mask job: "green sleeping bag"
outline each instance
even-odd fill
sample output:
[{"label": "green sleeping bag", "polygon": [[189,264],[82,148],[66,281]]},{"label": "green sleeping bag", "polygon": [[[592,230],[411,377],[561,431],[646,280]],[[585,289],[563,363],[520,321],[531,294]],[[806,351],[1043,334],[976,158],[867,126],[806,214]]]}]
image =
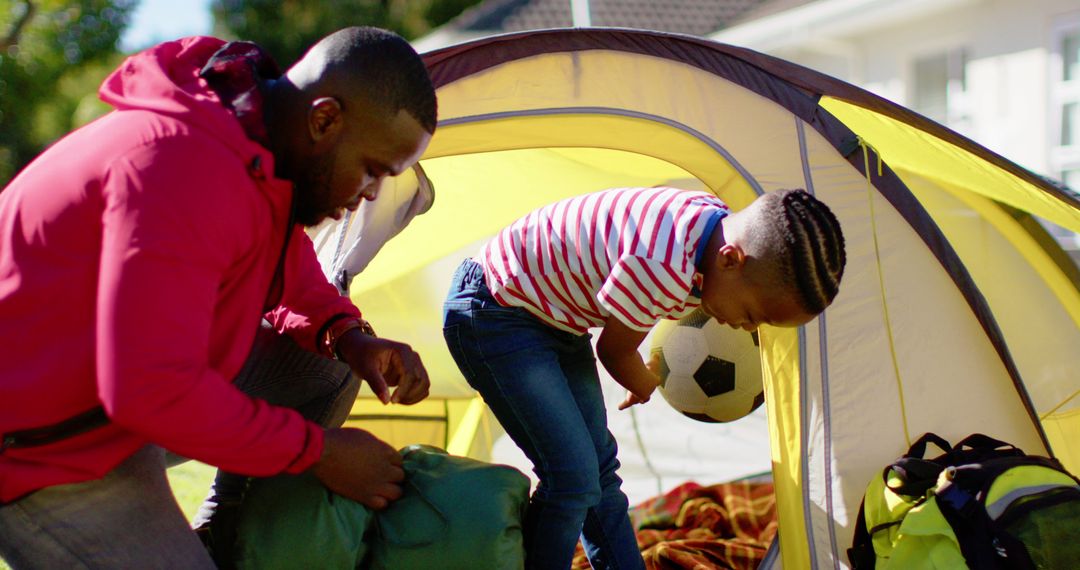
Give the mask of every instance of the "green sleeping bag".
[{"label": "green sleeping bag", "polygon": [[311,473],[296,476],[285,475],[253,480],[240,509],[233,558],[237,569],[264,570],[310,569],[357,569],[368,551],[365,536],[374,516],[374,512],[356,502],[330,492]]},{"label": "green sleeping bag", "polygon": [[529,491],[529,480],[523,473],[509,466],[490,464],[463,457],[452,456],[437,448],[416,445],[402,449],[406,479],[403,496],[375,518],[371,533],[369,562],[365,567],[374,570],[394,570],[439,568],[444,570],[521,569],[524,563],[521,522]]},{"label": "green sleeping bag", "polygon": [[312,475],[284,476],[253,480],[241,508],[233,554],[237,568],[255,570],[304,568],[401,570],[438,568],[442,570],[522,569],[524,557],[520,524],[529,493],[529,479],[515,468],[451,455],[436,447],[416,445],[401,449],[406,476],[402,497],[380,512],[371,511],[359,504],[329,492]]}]

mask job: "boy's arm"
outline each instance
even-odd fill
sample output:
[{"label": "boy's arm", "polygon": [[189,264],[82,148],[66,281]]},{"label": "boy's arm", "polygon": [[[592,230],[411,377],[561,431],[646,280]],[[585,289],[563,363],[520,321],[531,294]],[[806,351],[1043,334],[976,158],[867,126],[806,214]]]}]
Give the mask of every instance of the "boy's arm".
[{"label": "boy's arm", "polygon": [[660,382],[660,378],[648,369],[637,350],[647,333],[630,328],[612,314],[607,320],[598,339],[596,348],[598,358],[604,367],[618,383],[630,392],[617,409],[622,410],[635,404],[647,402]]}]

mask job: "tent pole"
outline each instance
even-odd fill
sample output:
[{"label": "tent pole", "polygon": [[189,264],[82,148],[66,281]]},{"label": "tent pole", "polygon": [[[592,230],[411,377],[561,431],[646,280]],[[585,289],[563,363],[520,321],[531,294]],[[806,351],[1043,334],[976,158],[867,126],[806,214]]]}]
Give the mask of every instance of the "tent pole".
[{"label": "tent pole", "polygon": [[591,18],[589,0],[570,0],[572,15],[572,25],[579,28],[591,26]]}]

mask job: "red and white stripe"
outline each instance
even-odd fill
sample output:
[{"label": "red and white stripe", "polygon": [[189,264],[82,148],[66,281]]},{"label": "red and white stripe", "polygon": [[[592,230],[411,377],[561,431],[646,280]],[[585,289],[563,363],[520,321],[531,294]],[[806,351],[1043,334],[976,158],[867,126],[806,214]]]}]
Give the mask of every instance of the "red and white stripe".
[{"label": "red and white stripe", "polygon": [[718,209],[729,210],[717,196],[703,192],[660,187],[656,188],[618,188],[570,198],[533,211],[506,228],[485,245],[475,259],[485,268],[486,281],[496,299],[504,305],[523,307],[555,327],[583,334],[588,328],[602,326],[611,313],[630,328],[646,332],[661,318],[677,318],[698,307],[701,299],[691,298],[695,254],[708,217]]}]

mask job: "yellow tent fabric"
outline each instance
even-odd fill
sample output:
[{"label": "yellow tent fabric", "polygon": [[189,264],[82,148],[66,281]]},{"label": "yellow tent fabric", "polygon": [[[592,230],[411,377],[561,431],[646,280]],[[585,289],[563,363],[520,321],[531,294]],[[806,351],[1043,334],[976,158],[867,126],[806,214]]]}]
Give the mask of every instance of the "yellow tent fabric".
[{"label": "yellow tent fabric", "polygon": [[1033,219],[1034,215],[1080,231],[1080,198],[939,125],[849,84],[765,55],[696,38],[631,30],[575,29],[509,34],[444,49],[424,55],[438,90],[440,125],[421,163],[436,187],[435,204],[386,246],[353,283],[350,294],[383,336],[407,341],[419,351],[433,379],[431,409],[403,412],[359,401],[352,420],[363,426],[394,425],[383,432],[394,444],[432,443],[485,459],[499,430],[453,365],[441,336],[441,304],[454,268],[500,228],[531,209],[564,197],[609,187],[666,185],[708,189],[738,210],[762,192],[803,187],[831,205],[847,237],[848,265],[838,298],[824,314],[799,330],[763,329],[762,352],[773,475],[778,500],[780,557],[785,568],[844,568],[858,505],[869,478],[928,430],[953,440],[980,431],[1033,453],[1054,454],[1075,472],[1080,468],[1080,350],[1080,273]]}]

